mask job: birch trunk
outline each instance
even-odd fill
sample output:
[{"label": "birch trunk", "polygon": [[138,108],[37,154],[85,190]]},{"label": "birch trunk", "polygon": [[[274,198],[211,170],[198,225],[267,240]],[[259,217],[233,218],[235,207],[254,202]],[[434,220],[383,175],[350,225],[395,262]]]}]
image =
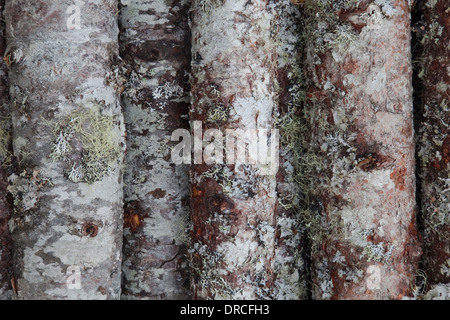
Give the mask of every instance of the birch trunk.
[{"label": "birch trunk", "polygon": [[398,299],[410,294],[420,253],[416,226],[415,205],[415,189],[414,134],[413,130],[410,35],[410,9],[406,0],[333,2],[320,0],[306,2],[307,49],[306,54],[308,101],[303,114],[310,120],[312,153],[318,157],[312,157],[310,165],[316,168],[314,188],[309,192],[313,199],[305,218],[312,243],[313,299]]},{"label": "birch trunk", "polygon": [[118,96],[115,90],[119,84],[112,65],[118,55],[117,2],[112,0],[60,1],[42,1],[18,0],[7,2],[5,11],[7,44],[6,61],[10,67],[9,76],[13,129],[13,149],[18,162],[15,173],[9,179],[14,182],[10,190],[15,197],[14,212],[9,224],[13,239],[13,270],[18,299],[117,299],[120,295],[123,196],[121,170],[124,144],[123,137],[124,126]]},{"label": "birch trunk", "polygon": [[277,45],[278,64],[277,69],[278,95],[277,126],[280,131],[280,167],[277,174],[277,192],[276,215],[277,219],[276,244],[274,270],[276,275],[274,284],[277,290],[277,294],[274,298],[278,300],[283,299],[299,300],[308,298],[307,273],[305,260],[307,249],[305,234],[305,227],[301,221],[300,208],[300,186],[297,180],[299,170],[303,170],[298,165],[298,160],[302,155],[302,151],[298,144],[300,135],[300,119],[297,114],[301,106],[303,94],[300,84],[302,80],[301,59],[302,45],[300,25],[300,8],[287,0],[273,0],[268,3],[273,10],[275,17],[276,33],[275,37]]},{"label": "birch trunk", "polygon": [[[426,274],[427,284],[434,286],[440,284],[441,289],[434,287],[434,291],[444,290],[446,297],[450,298],[450,251],[450,128],[449,102],[450,98],[450,71],[449,45],[450,12],[448,8],[448,1],[427,1],[420,10],[424,17],[421,62],[419,76],[422,86],[419,110],[421,118],[419,130],[418,148],[420,165],[421,191],[420,195],[421,213],[424,225],[424,270]],[[419,27],[418,32],[422,32]]]},{"label": "birch trunk", "polygon": [[[11,239],[7,224],[11,214],[11,207],[7,197],[8,175],[8,171],[11,154],[11,140],[10,142],[11,135],[8,92],[7,73],[7,68],[5,64],[1,62],[0,67],[0,300],[6,300],[11,298],[13,293],[11,286]],[[0,23],[0,57],[4,54],[6,45],[5,40],[5,26],[3,22]],[[0,1],[0,20],[3,21],[3,12],[5,1]]]},{"label": "birch trunk", "polygon": [[122,299],[187,299],[189,292],[189,280],[186,262],[186,252],[189,241],[187,232],[189,213],[189,168],[185,165],[174,165],[170,158],[171,133],[177,128],[188,128],[189,94],[188,74],[190,65],[190,35],[188,23],[189,1],[168,1],[164,0],[152,1],[121,0],[121,53],[129,69],[129,80],[124,93],[124,110],[127,129],[127,165],[125,173],[125,221]]},{"label": "birch trunk", "polygon": [[[190,113],[194,137],[194,164],[191,168],[191,195],[192,245],[190,252],[192,276],[191,287],[193,299],[260,299],[276,297],[274,282],[276,277],[274,270],[277,219],[276,214],[276,175],[263,175],[260,166],[244,161],[235,164],[231,163],[231,151],[220,157],[220,151],[215,155],[224,162],[215,163],[212,157],[207,157],[211,162],[201,159],[201,130],[220,129],[214,136],[216,145],[220,146],[227,129],[248,131],[274,128],[274,115],[277,110],[275,85],[276,79],[277,55],[274,42],[274,15],[268,7],[268,2],[263,0],[250,1],[242,0],[196,0],[192,2],[191,17],[192,45],[192,83],[191,94],[192,104]],[[242,142],[248,143],[255,140],[240,136]],[[241,150],[252,149],[245,145]],[[256,156],[250,152],[250,158]]]}]

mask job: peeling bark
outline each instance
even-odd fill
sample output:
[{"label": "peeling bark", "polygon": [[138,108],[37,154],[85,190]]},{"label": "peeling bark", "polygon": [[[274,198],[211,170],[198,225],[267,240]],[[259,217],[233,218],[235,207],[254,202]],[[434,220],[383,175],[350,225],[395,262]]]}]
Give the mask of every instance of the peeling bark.
[{"label": "peeling bark", "polygon": [[123,196],[121,175],[124,144],[124,127],[118,95],[114,88],[118,86],[111,66],[118,55],[117,2],[112,0],[60,1],[44,1],[19,0],[7,2],[5,11],[7,48],[6,61],[10,68],[9,75],[13,132],[13,150],[18,163],[15,172],[9,178],[13,183],[10,190],[15,198],[14,212],[9,224],[13,239],[13,270],[18,299],[117,299],[120,295]]},{"label": "peeling bark", "polygon": [[[1,62],[0,67],[0,156],[1,157],[0,164],[0,300],[10,299],[13,295],[11,284],[11,237],[8,228],[8,220],[11,214],[11,207],[7,197],[8,175],[8,167],[10,159],[11,145],[10,136],[11,136],[8,89],[7,76],[7,68],[5,64]],[[5,38],[5,26],[3,22],[0,22],[0,56],[3,56],[6,47]],[[3,12],[5,1],[0,1],[0,20],[3,20]]]},{"label": "peeling bark", "polygon": [[276,204],[277,229],[276,234],[276,244],[274,268],[275,278],[274,284],[277,291],[276,299],[291,299],[296,300],[307,299],[308,295],[306,262],[305,264],[306,249],[305,227],[301,221],[300,210],[300,191],[297,179],[297,170],[302,170],[296,165],[302,151],[297,144],[299,136],[300,119],[296,114],[301,107],[303,89],[300,85],[302,80],[301,55],[300,8],[287,0],[274,0],[269,2],[275,16],[278,63],[277,69],[278,97],[277,124],[280,130],[280,167],[277,174],[277,185],[276,189],[278,200]]},{"label": "peeling bark", "polygon": [[[423,16],[422,25],[418,25],[416,32],[422,33],[421,44],[422,50],[418,74],[419,80],[422,84],[421,95],[418,108],[421,120],[419,125],[418,140],[418,151],[420,166],[420,176],[421,182],[420,189],[421,217],[423,221],[424,233],[424,272],[425,270],[428,285],[446,284],[450,283],[450,140],[450,118],[449,111],[450,89],[450,54],[448,45],[450,40],[450,13],[447,0],[425,2],[419,10]],[[447,288],[447,297],[450,295]]]},{"label": "peeling bark", "polygon": [[[191,283],[193,299],[263,299],[276,297],[274,265],[275,261],[275,231],[277,227],[276,208],[276,175],[262,175],[259,166],[246,163],[232,164],[225,160],[222,164],[196,163],[191,168],[191,197],[192,245],[190,252],[192,278]],[[276,79],[277,56],[274,40],[274,16],[265,0],[248,1],[244,0],[194,0],[192,4],[191,16],[192,48],[191,121],[201,121],[203,130],[217,128],[224,134],[226,129],[235,130],[265,129],[270,130],[274,128],[274,115],[277,110],[275,85]],[[200,128],[193,122],[194,135]],[[243,137],[246,143],[251,142]],[[194,145],[194,159],[196,154]]]},{"label": "peeling bark", "polygon": [[420,253],[415,213],[414,139],[413,135],[410,32],[410,9],[406,0],[384,1],[308,1],[305,6],[305,25],[307,29],[306,70],[308,103],[302,113],[310,122],[312,153],[318,156],[309,164],[316,169],[311,194],[312,200],[305,218],[312,243],[313,299],[398,299],[410,294]]},{"label": "peeling bark", "polygon": [[184,165],[175,165],[171,161],[171,134],[175,129],[188,128],[189,94],[188,74],[190,65],[190,33],[188,23],[189,1],[159,0],[140,1],[132,0],[122,0],[120,19],[121,25],[121,53],[129,70],[129,78],[123,95],[125,120],[127,131],[127,166],[124,177],[125,185],[125,220],[122,299],[187,299],[189,292],[189,276],[186,264],[186,252],[189,241],[187,232],[189,213],[189,186],[188,167]]}]

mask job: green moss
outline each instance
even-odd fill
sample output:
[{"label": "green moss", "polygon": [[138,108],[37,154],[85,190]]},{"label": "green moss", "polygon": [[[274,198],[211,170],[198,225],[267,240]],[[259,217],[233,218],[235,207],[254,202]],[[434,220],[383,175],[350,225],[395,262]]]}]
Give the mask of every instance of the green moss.
[{"label": "green moss", "polygon": [[[104,115],[96,108],[84,111],[77,111],[62,119],[59,122],[53,129],[54,140],[52,145],[50,157],[55,161],[63,161],[66,165],[65,175],[71,182],[78,182],[93,183],[101,180],[110,174],[118,159],[121,151],[119,136],[115,130],[115,124],[112,116]],[[80,161],[74,161],[72,156],[74,152],[81,152],[81,157]],[[81,142],[81,149],[76,146],[77,142]]]}]

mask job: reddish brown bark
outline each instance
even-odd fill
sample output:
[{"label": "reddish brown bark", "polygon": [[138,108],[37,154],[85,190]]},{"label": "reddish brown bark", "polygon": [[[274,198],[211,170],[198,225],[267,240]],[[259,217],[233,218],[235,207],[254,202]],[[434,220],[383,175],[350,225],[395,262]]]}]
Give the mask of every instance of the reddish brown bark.
[{"label": "reddish brown bark", "polygon": [[408,0],[381,1],[361,1],[344,4],[336,2],[323,4],[322,8],[318,9],[309,3],[306,12],[310,23],[307,56],[308,102],[303,113],[310,120],[312,153],[319,157],[314,163],[317,173],[313,179],[313,198],[307,218],[313,245],[312,254],[313,299],[398,299],[411,293],[420,250],[416,225],[415,208],[415,175],[410,48],[410,23]]},{"label": "reddish brown bark", "polygon": [[[273,272],[275,249],[276,207],[275,176],[259,175],[258,166],[247,163],[234,165],[225,162],[221,164],[194,164],[191,169],[191,213],[193,227],[192,232],[191,264],[192,276],[191,286],[194,299],[250,299],[269,298],[274,296],[274,281],[276,276]],[[191,121],[202,121],[203,129],[218,128],[224,134],[226,129],[274,129],[275,91],[274,85],[277,56],[271,35],[274,19],[266,1],[262,0],[248,2],[231,0],[219,1],[196,1],[192,3],[192,91]]]},{"label": "reddish brown bark", "polygon": [[418,77],[422,85],[419,109],[420,115],[418,150],[420,165],[420,176],[421,180],[420,193],[421,214],[424,225],[424,270],[427,276],[427,283],[431,285],[436,284],[448,284],[450,280],[450,143],[450,113],[449,109],[450,93],[450,54],[448,45],[450,40],[450,11],[446,0],[420,2],[421,8],[416,8],[423,16],[423,22],[417,25],[415,31],[422,36],[421,41],[422,51],[418,68]]}]

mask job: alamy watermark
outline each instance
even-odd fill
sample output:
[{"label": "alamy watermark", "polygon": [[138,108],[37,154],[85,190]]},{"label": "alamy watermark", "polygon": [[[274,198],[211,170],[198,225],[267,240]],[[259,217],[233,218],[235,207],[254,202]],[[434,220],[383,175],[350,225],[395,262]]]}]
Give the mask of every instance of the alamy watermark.
[{"label": "alamy watermark", "polygon": [[258,170],[258,175],[275,175],[279,167],[279,129],[227,129],[224,131],[220,129],[208,129],[203,131],[202,121],[192,121],[192,133],[186,129],[178,129],[173,132],[171,136],[171,141],[178,141],[179,143],[171,149],[171,161],[176,164],[203,164],[212,165],[217,164],[236,165],[247,164],[255,166]]},{"label": "alamy watermark", "polygon": [[367,269],[367,272],[369,275],[366,282],[367,288],[367,289],[372,290],[380,290],[381,284],[381,270],[379,266],[375,265],[369,265]]},{"label": "alamy watermark", "polygon": [[70,15],[66,22],[67,28],[69,30],[77,30],[81,29],[81,8],[84,4],[85,3],[81,1],[77,1],[72,5],[67,8],[66,13]]},{"label": "alamy watermark", "polygon": [[67,267],[66,274],[66,284],[68,289],[73,290],[77,290],[81,289],[81,268],[78,266],[74,265]]}]

